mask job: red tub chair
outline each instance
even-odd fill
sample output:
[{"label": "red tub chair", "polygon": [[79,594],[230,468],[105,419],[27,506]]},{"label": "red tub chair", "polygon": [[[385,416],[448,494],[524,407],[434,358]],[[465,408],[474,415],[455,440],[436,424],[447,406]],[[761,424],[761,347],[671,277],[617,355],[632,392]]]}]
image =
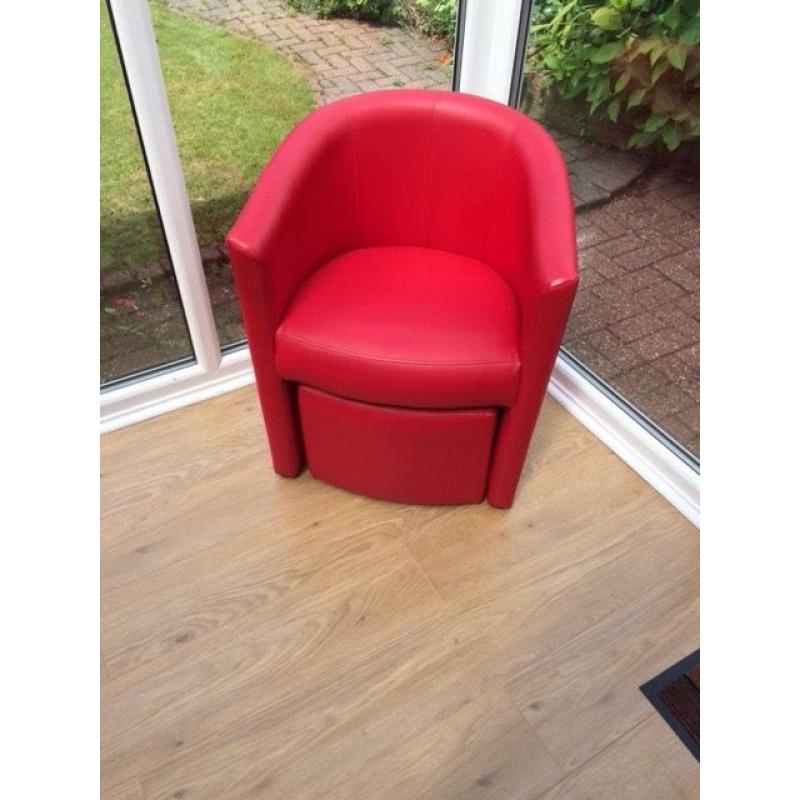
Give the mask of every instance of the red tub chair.
[{"label": "red tub chair", "polygon": [[341,99],[314,112],[288,136],[267,166],[227,239],[276,473],[295,478],[307,463],[314,477],[368,496],[407,503],[444,504],[487,502],[499,508],[510,508],[577,286],[574,213],[567,173],[558,148],[542,128],[512,108],[472,96],[451,92],[392,90]]}]

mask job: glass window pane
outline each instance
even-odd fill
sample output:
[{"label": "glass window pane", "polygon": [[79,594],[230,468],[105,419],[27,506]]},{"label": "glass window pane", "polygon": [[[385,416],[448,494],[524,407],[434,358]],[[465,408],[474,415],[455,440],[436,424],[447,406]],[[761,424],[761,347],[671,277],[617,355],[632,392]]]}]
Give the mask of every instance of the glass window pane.
[{"label": "glass window pane", "polygon": [[[425,0],[344,0],[338,4],[305,0],[170,0],[150,5],[174,125],[221,343],[225,346],[242,341],[243,333],[223,241],[259,174],[285,135],[314,107],[350,94],[385,88],[451,88],[456,2],[432,3]],[[318,15],[331,8],[337,16],[325,18]]]},{"label": "glass window pane", "polygon": [[699,2],[655,0],[643,4],[615,3],[602,7],[588,0],[569,2],[534,3],[520,108],[548,128],[560,145],[568,163],[576,206],[581,284],[563,348],[688,451],[699,456]]},{"label": "glass window pane", "polygon": [[100,136],[101,170],[100,220],[101,383],[106,383],[171,363],[193,358],[193,353],[142,154],[107,7],[101,2],[101,125]]}]

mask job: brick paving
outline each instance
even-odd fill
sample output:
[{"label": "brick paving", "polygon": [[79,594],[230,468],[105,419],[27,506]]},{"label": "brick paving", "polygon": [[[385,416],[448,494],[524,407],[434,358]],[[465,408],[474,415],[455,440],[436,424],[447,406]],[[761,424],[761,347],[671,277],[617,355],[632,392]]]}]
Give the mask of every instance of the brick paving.
[{"label": "brick paving", "polygon": [[294,10],[279,0],[166,0],[171,8],[224,26],[234,33],[257,40],[289,57],[304,67],[318,105],[355,93],[390,88],[449,88],[452,74],[450,55],[446,43],[417,35],[401,27],[380,26],[349,19],[320,19]]},{"label": "brick paving", "polygon": [[[349,19],[321,19],[296,11],[280,0],[167,0],[168,5],[175,10],[225,27],[236,34],[253,39],[284,54],[304,69],[318,105],[353,94],[381,89],[402,88],[449,89],[452,81],[451,57],[446,44],[403,27],[381,26]],[[570,135],[552,131],[564,153],[570,173],[576,206],[581,208],[605,201],[640,175],[647,162],[640,155],[617,152],[584,142]]]},{"label": "brick paving", "polygon": [[654,167],[626,190],[601,206],[581,211],[577,218],[581,285],[564,341],[565,348],[689,451],[699,457],[699,294],[700,272],[699,247],[699,185],[697,175],[672,167]]},{"label": "brick paving", "polygon": [[580,210],[603,203],[630,185],[643,174],[647,167],[649,159],[641,154],[616,151],[597,144],[586,142],[574,136],[550,128],[549,131],[560,147],[570,174],[571,186],[576,209]]}]

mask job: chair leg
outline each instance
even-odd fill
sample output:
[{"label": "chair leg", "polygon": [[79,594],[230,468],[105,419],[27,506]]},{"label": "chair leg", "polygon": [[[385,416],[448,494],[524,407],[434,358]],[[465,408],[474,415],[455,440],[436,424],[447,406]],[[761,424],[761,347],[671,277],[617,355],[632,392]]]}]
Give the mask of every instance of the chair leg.
[{"label": "chair leg", "polygon": [[534,326],[529,330],[523,330],[522,380],[516,404],[504,413],[500,420],[488,482],[487,501],[497,508],[509,508],[512,504],[534,430],[563,335],[577,288],[577,283],[573,282],[559,287],[544,297],[535,317]]},{"label": "chair leg", "polygon": [[[265,422],[274,471],[278,474],[290,478],[296,478],[303,469],[305,462],[294,387],[276,376],[259,377],[258,384],[262,410]],[[266,382],[274,382],[270,391],[265,386]]]},{"label": "chair leg", "polygon": [[487,487],[487,502],[497,508],[506,509],[512,506],[518,484],[524,465],[533,431],[543,398],[543,391],[538,400],[531,403],[529,398],[527,403],[520,400],[502,415],[497,433]]}]

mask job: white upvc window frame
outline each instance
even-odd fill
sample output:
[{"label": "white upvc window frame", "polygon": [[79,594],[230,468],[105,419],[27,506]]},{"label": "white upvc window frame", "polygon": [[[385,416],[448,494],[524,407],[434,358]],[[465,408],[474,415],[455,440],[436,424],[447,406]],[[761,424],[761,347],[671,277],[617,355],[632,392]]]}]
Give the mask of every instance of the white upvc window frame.
[{"label": "white upvc window frame", "polygon": [[159,370],[153,376],[130,380],[100,393],[101,433],[113,430],[180,407],[252,381],[252,370],[247,347],[222,355],[171,117],[147,0],[110,0],[114,25],[140,134],[182,304],[193,352],[192,364]]},{"label": "white upvc window frame", "polygon": [[[123,383],[100,393],[101,432],[111,431],[254,382],[249,350],[246,345],[223,352],[220,346],[172,122],[147,0],[109,0],[133,104],[195,357],[190,365],[161,370],[152,376]],[[548,392],[646,480],[694,524],[699,525],[699,473],[568,361],[559,355]],[[515,79],[525,49],[530,0],[460,0],[456,72],[457,90],[506,103],[515,103]]]}]

